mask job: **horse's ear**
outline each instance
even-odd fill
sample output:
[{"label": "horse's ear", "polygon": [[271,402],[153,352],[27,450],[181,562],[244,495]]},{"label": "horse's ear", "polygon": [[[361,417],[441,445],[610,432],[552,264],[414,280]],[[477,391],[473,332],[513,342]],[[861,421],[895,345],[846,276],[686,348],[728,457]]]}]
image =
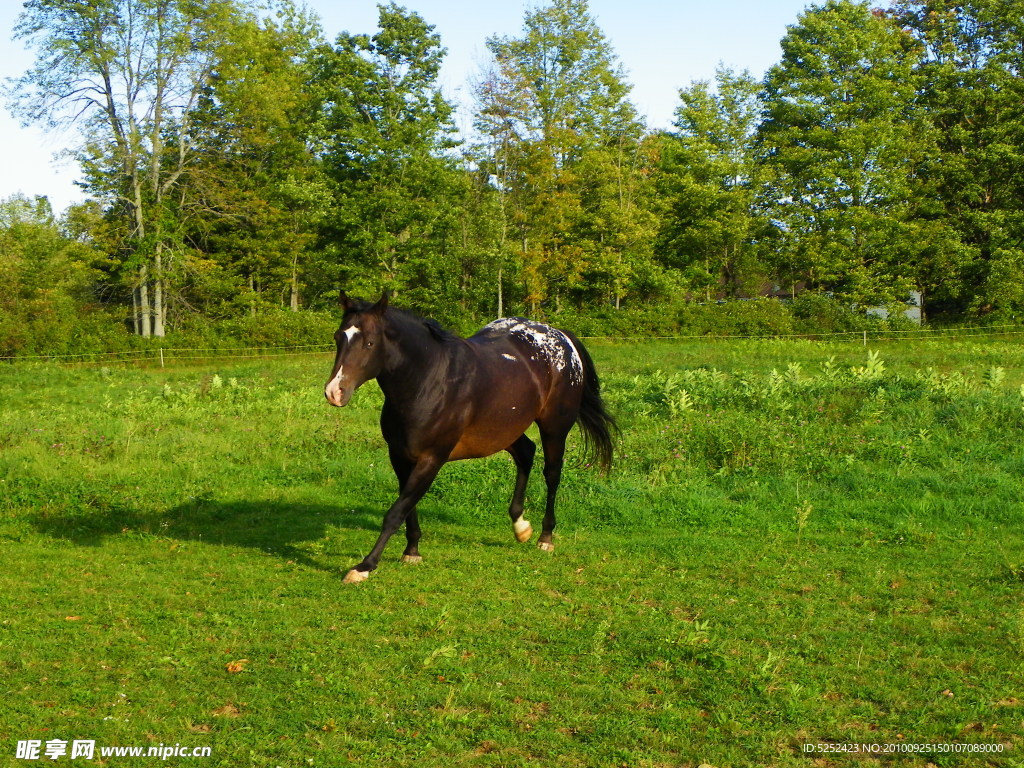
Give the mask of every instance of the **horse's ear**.
[{"label": "horse's ear", "polygon": [[370,311],[382,315],[388,306],[389,296],[387,291],[385,289],[379,301],[372,307]]},{"label": "horse's ear", "polygon": [[344,312],[348,312],[354,305],[353,300],[348,296],[344,290],[340,290],[339,295],[339,303]]}]

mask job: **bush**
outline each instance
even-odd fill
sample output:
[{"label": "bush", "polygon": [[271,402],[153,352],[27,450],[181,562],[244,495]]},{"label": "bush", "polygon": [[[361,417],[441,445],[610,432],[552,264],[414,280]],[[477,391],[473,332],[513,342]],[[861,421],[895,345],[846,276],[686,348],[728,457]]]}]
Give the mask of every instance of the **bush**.
[{"label": "bush", "polygon": [[771,336],[808,335],[913,329],[915,324],[899,312],[893,311],[888,319],[867,316],[865,312],[825,294],[806,293],[791,302],[772,298],[736,299],[712,303],[674,302],[622,309],[602,308],[587,312],[573,308],[564,310],[548,318],[552,324],[571,330],[582,336],[635,337],[668,336]]},{"label": "bush", "polygon": [[759,336],[764,335],[788,335],[794,332],[793,317],[787,306],[776,299],[761,298],[746,300],[734,300],[711,304],[686,304],[676,313],[681,335],[706,335],[718,336],[725,335]]},{"label": "bush", "polygon": [[[339,320],[338,312],[273,309],[216,321],[198,314],[177,318],[167,337],[144,339],[131,333],[125,312],[80,308],[76,311],[65,308],[28,317],[0,314],[0,356],[92,354],[162,348],[227,350],[260,347],[290,347],[330,343]],[[897,311],[887,319],[868,317],[865,313],[829,296],[807,293],[790,302],[766,298],[705,303],[677,301],[618,309],[603,307],[588,311],[570,307],[541,319],[585,337],[641,338],[681,336],[776,336],[828,334],[912,329],[917,326]],[[471,334],[488,320],[452,310],[447,316],[434,316],[441,324],[464,335]]]},{"label": "bush", "polygon": [[340,319],[332,313],[323,312],[275,310],[254,315],[247,315],[223,321],[213,326],[217,335],[223,339],[237,342],[238,346],[254,347],[297,346],[330,343]]},{"label": "bush", "polygon": [[55,355],[94,354],[112,351],[122,351],[135,348],[140,340],[128,332],[127,326],[115,315],[99,309],[77,308],[77,311],[58,312],[50,310],[24,314],[20,316],[11,314],[0,319],[0,357]]},{"label": "bush", "polygon": [[260,347],[281,347],[329,344],[339,321],[333,313],[277,310],[218,321],[196,315],[187,316],[161,338],[143,338],[131,332],[127,318],[123,314],[97,309],[81,309],[76,313],[44,313],[29,317],[0,316],[0,357],[26,357],[40,355],[86,355],[162,348],[169,349],[234,349]]},{"label": "bush", "polygon": [[870,319],[863,313],[858,313],[830,296],[816,293],[806,293],[798,296],[791,302],[790,308],[802,332],[811,333],[836,333],[851,332],[864,329],[865,323]]},{"label": "bush", "polygon": [[617,310],[611,307],[584,312],[574,308],[564,310],[551,316],[548,320],[551,324],[571,331],[579,336],[637,337],[646,336],[671,336],[679,334],[679,327],[668,310],[663,304],[654,306],[634,307]]}]

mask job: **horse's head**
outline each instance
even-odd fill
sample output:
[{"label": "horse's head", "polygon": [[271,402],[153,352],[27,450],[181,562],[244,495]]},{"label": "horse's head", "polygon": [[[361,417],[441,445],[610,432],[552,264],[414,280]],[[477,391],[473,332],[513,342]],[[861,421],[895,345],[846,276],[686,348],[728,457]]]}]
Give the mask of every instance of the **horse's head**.
[{"label": "horse's head", "polygon": [[341,324],[335,335],[337,352],[331,375],[325,387],[325,396],[332,405],[340,407],[347,405],[354,391],[363,383],[378,376],[383,369],[385,350],[385,313],[388,303],[387,292],[374,304],[353,301],[342,291],[341,302],[344,312]]}]

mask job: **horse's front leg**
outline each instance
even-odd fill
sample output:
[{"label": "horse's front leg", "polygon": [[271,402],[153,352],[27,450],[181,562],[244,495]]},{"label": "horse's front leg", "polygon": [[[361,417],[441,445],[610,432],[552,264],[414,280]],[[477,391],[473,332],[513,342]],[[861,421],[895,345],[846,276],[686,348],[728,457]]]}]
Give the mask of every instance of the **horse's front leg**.
[{"label": "horse's front leg", "polygon": [[383,551],[391,537],[403,523],[429,488],[444,462],[444,457],[433,455],[422,458],[414,464],[402,486],[399,497],[384,516],[381,534],[370,553],[354,568],[347,573],[344,582],[353,583],[365,580],[371,571],[376,568]]},{"label": "horse's front leg", "polygon": [[538,540],[538,547],[545,551],[554,551],[552,536],[553,530],[556,524],[555,511],[555,501],[561,478],[563,466],[566,440],[568,433],[568,427],[549,431],[541,426],[541,438],[544,451],[544,468],[543,472],[547,488],[545,516],[543,522],[542,532]]},{"label": "horse's front leg", "polygon": [[409,563],[414,564],[422,562],[423,559],[418,550],[418,543],[421,537],[421,531],[418,520],[417,509],[414,507],[408,514],[406,518],[406,536],[407,544],[401,559],[403,563]]},{"label": "horse's front leg", "polygon": [[[405,521],[407,545],[403,553],[402,562],[407,563],[416,563],[423,562],[418,550],[418,543],[421,537],[421,531],[418,520],[417,510],[415,505],[407,512]],[[406,485],[414,467],[415,463],[407,458],[402,450],[389,445],[389,457],[398,481],[399,494]]]}]

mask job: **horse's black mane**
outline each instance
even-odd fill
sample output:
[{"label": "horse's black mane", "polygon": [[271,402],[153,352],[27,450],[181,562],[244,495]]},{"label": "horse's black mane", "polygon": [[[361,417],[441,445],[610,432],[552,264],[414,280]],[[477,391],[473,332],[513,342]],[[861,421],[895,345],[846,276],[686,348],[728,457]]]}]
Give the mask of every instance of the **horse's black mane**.
[{"label": "horse's black mane", "polygon": [[387,311],[394,314],[408,322],[424,326],[429,332],[432,337],[438,341],[443,342],[458,340],[460,337],[453,332],[441,326],[436,320],[429,318],[424,318],[408,310],[402,309],[397,307],[389,306]]},{"label": "horse's black mane", "polygon": [[430,319],[419,319],[436,340],[443,342],[459,340],[461,337],[457,334],[441,326],[436,320]]},{"label": "horse's black mane", "polygon": [[[460,340],[459,335],[441,326],[439,322],[430,318],[424,318],[408,310],[389,305],[386,313],[395,315],[410,323],[424,326],[436,341],[444,342]],[[372,302],[360,300],[355,303],[352,311],[359,313],[369,310],[375,304]]]}]

